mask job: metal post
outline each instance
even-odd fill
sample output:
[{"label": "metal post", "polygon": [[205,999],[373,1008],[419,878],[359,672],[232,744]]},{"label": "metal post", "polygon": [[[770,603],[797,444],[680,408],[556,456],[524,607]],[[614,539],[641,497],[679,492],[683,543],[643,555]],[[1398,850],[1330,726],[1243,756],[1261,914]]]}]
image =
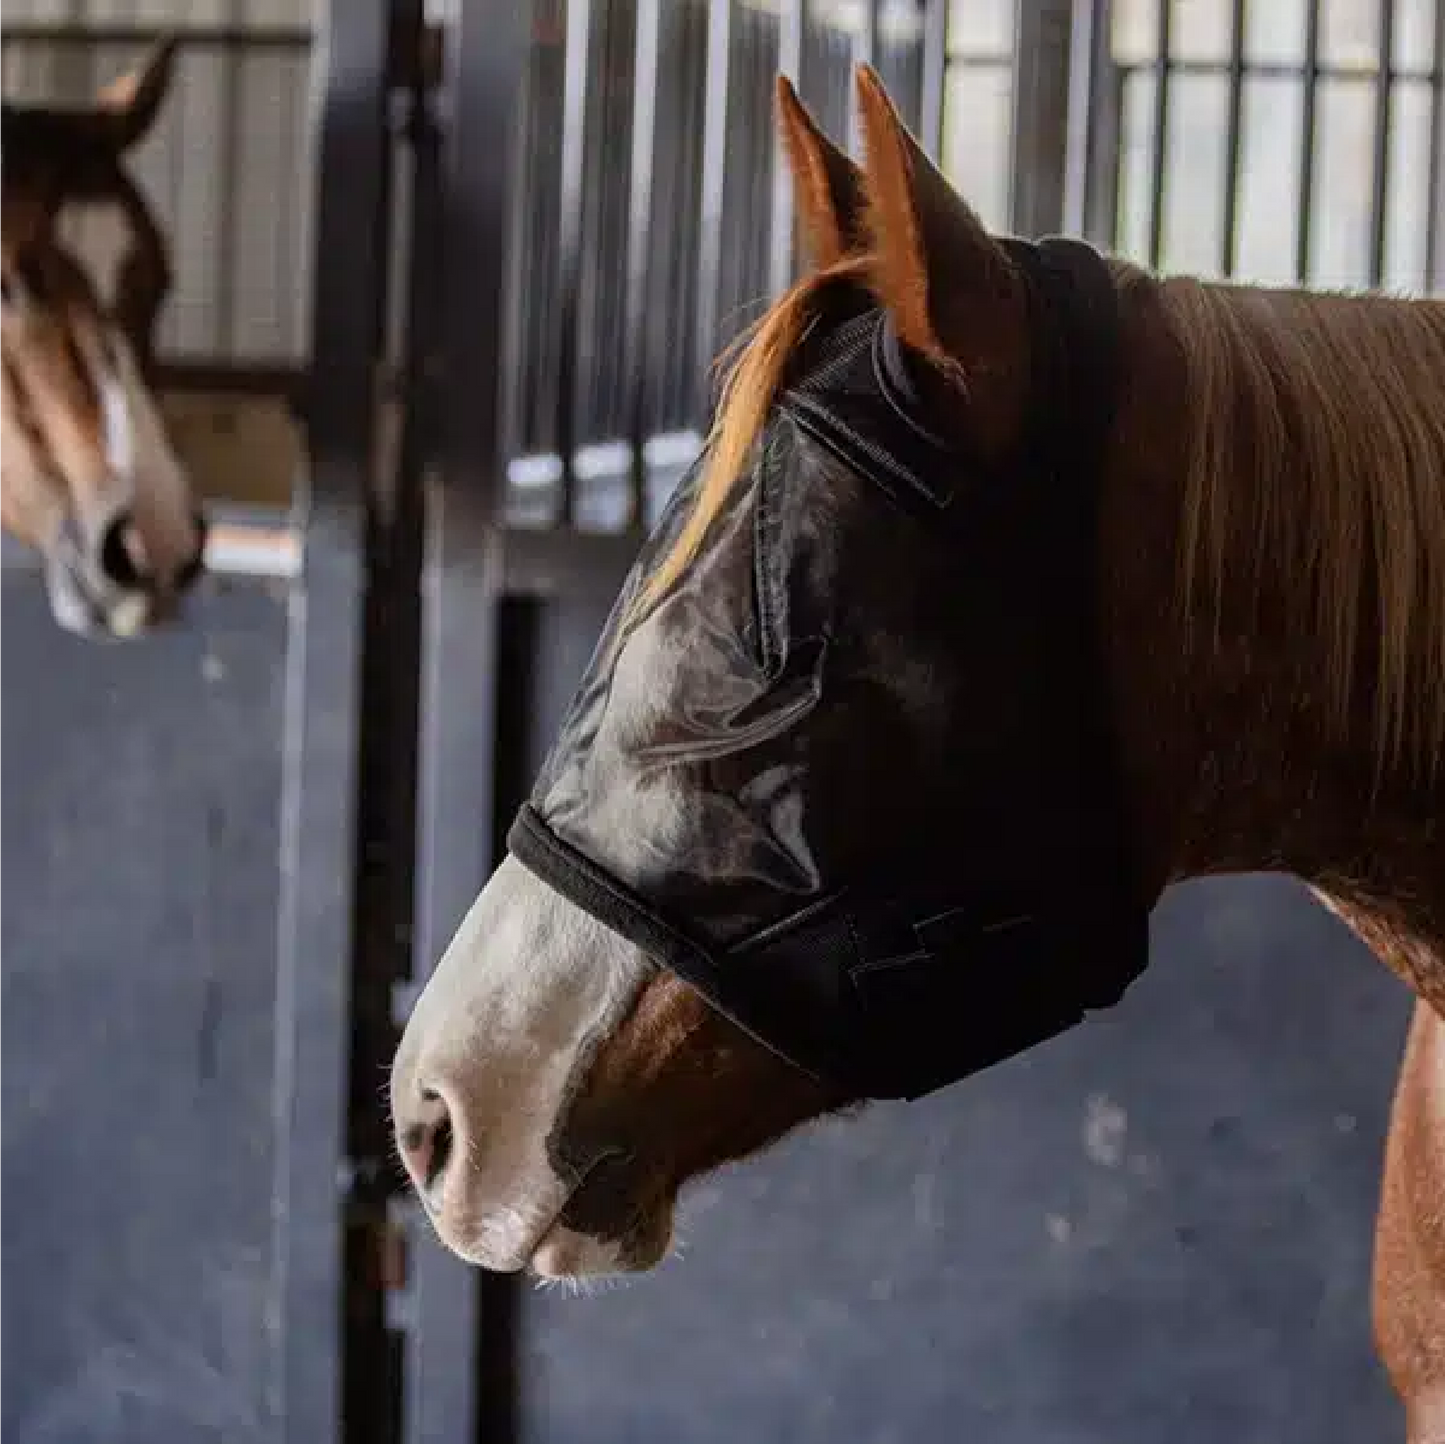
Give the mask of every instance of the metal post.
[{"label": "metal post", "polygon": [[[532,14],[515,0],[466,0],[450,31],[447,64],[450,124],[442,262],[446,301],[442,337],[448,386],[427,502],[423,595],[416,898],[413,934],[413,977],[424,982],[493,866],[495,821],[493,746],[498,687],[496,655],[501,563],[498,525],[504,482],[503,376],[515,364],[516,338],[507,330],[504,293],[515,188],[512,163]],[[503,1382],[510,1371],[514,1298],[510,1281],[485,1279],[445,1252],[418,1217],[409,1238],[409,1324],[404,1437],[415,1444],[470,1444],[479,1435],[507,1437],[514,1402]]]},{"label": "metal post", "polygon": [[646,515],[645,404],[648,366],[647,315],[652,253],[650,229],[655,183],[661,24],[661,0],[638,0],[635,33],[631,155],[629,185],[623,349],[627,392],[625,401],[629,462],[627,528],[642,527]]},{"label": "metal post", "polygon": [[1396,0],[1381,0],[1377,36],[1377,63],[1375,87],[1374,137],[1370,213],[1369,284],[1377,289],[1383,282],[1387,255],[1389,208],[1389,178],[1394,112],[1393,52],[1396,29]]},{"label": "metal post", "polygon": [[[773,161],[769,245],[769,291],[774,296],[780,295],[787,287],[793,275],[795,218],[791,177],[780,147],[774,146]],[[804,26],[804,0],[784,0],[779,17],[778,70],[797,86],[801,78]]]},{"label": "metal post", "polygon": [[1442,231],[1445,227],[1445,174],[1445,93],[1445,14],[1437,7],[1430,75],[1430,115],[1429,128],[1424,277],[1426,289],[1438,294],[1445,291],[1445,246],[1442,242]]},{"label": "metal post", "polygon": [[555,433],[561,461],[559,519],[564,526],[574,521],[575,491],[576,416],[578,407],[577,365],[580,288],[581,284],[587,115],[591,49],[591,0],[567,0],[564,42],[561,161],[560,165],[558,306],[555,324],[559,327]]},{"label": "metal post", "polygon": [[1066,168],[1069,134],[1069,102],[1073,0],[1019,0],[1015,32],[1015,77],[1012,120],[1010,217],[1014,232],[1030,238],[1062,230],[1064,224]]},{"label": "metal post", "polygon": [[920,101],[920,141],[936,165],[943,166],[943,136],[946,99],[945,95],[948,65],[948,0],[924,0],[924,16],[921,96]]},{"label": "metal post", "polygon": [[277,1341],[269,1397],[283,1438],[301,1444],[341,1437],[342,1244],[340,1163],[344,1145],[350,997],[366,483],[371,463],[374,365],[380,332],[385,272],[381,225],[387,190],[385,107],[388,8],[384,0],[334,0],[329,13],[324,96],[320,117],[311,383],[306,406],[310,481],[302,506],[304,570],[292,593],[286,683],[275,1093],[278,1146],[273,1205]]},{"label": "metal post", "polygon": [[[719,339],[723,219],[726,173],[732,37],[732,0],[709,0],[701,167],[696,319],[694,337],[696,374],[700,379],[709,376]],[[705,410],[710,409],[707,393],[700,398]]]},{"label": "metal post", "polygon": [[1316,126],[1320,72],[1321,3],[1311,3],[1306,6],[1306,21],[1302,100],[1300,118],[1300,168],[1297,201],[1297,218],[1295,276],[1299,283],[1308,285],[1313,265],[1313,212],[1315,193]]},{"label": "metal post", "polygon": [[1169,114],[1173,65],[1171,29],[1172,0],[1157,0],[1157,38],[1158,50],[1156,63],[1151,166],[1151,189],[1148,243],[1148,263],[1151,268],[1158,269],[1162,261],[1167,198]]},{"label": "metal post", "polygon": [[1118,191],[1121,76],[1113,61],[1111,42],[1112,5],[1109,0],[1075,0],[1071,38],[1072,55],[1068,107],[1068,131],[1063,204],[1063,229],[1107,250],[1115,240]]},{"label": "metal post", "polygon": [[1244,46],[1245,42],[1246,0],[1232,0],[1229,42],[1227,125],[1220,269],[1224,277],[1232,277],[1237,268],[1242,145],[1243,139],[1243,97],[1245,73]]}]

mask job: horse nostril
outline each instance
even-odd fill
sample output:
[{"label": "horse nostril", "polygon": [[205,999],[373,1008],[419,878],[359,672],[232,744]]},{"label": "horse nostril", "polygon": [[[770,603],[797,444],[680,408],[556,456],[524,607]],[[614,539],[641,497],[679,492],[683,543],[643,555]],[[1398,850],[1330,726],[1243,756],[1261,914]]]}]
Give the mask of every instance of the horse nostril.
[{"label": "horse nostril", "polygon": [[116,586],[126,590],[141,589],[145,584],[146,580],[137,564],[130,545],[133,521],[128,510],[122,510],[107,524],[102,534],[99,552],[99,568],[104,577]]},{"label": "horse nostril", "polygon": [[424,1193],[431,1190],[445,1169],[452,1149],[453,1129],[449,1111],[442,1096],[425,1087],[421,1093],[423,1107],[421,1116],[402,1129],[400,1141],[404,1160]]}]

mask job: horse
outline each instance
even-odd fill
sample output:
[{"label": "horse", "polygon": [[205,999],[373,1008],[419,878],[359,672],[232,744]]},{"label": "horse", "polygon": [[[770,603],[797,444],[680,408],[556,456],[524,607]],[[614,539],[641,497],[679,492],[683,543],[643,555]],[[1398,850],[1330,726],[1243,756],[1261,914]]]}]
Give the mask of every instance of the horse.
[{"label": "horse", "polygon": [[860,166],[829,141],[781,78],[778,116],[809,262],[732,357],[702,459],[640,552],[507,847],[415,1003],[393,1060],[390,1097],[397,1150],[437,1235],[455,1254],[487,1269],[565,1278],[649,1270],[667,1254],[680,1185],[825,1115],[933,1091],[1071,1027],[1118,1000],[1147,963],[1147,915],[1168,885],[1199,875],[1271,870],[1300,877],[1418,997],[1392,1117],[1375,1251],[1375,1338],[1417,1444],[1445,1439],[1445,848],[1438,825],[1445,698],[1445,304],[1163,278],[1079,243],[993,237],[936,170],[868,67],[855,75],[865,158]]},{"label": "horse", "polygon": [[[7,533],[42,556],[52,616],[66,630],[84,636],[133,637],[170,618],[203,569],[207,528],[151,390],[156,319],[170,287],[170,263],[159,227],[124,163],[125,154],[151,130],[170,86],[176,44],[165,39],[140,65],[103,88],[92,106],[72,109],[4,103],[3,112],[3,205],[0,210],[3,389],[0,404],[0,522]],[[68,203],[117,205],[130,233],[110,306],[59,232],[60,211]]]}]

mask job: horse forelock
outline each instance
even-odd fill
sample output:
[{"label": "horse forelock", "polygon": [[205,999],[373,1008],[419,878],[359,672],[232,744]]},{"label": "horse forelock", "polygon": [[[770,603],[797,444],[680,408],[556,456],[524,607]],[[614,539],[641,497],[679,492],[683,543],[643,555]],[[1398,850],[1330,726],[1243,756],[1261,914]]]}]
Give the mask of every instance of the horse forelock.
[{"label": "horse forelock", "polygon": [[696,500],[674,545],[661,560],[638,597],[634,615],[640,615],[672,586],[694,557],[709,526],[721,512],[744,473],[744,462],[764,427],[795,347],[801,340],[825,290],[838,282],[864,279],[872,262],[863,255],[840,260],[803,278],[788,291],[721,358],[725,370],[721,398],[707,442],[705,462]]}]

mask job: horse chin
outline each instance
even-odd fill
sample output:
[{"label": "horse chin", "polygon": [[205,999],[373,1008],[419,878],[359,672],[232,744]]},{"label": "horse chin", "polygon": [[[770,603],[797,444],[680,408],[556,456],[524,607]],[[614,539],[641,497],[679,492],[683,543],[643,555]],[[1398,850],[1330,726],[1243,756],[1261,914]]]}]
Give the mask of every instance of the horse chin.
[{"label": "horse chin", "polygon": [[559,1221],[541,1240],[531,1256],[530,1271],[543,1280],[578,1280],[650,1272],[667,1256],[673,1238],[674,1202],[669,1199],[660,1201],[637,1216],[620,1239],[599,1237],[574,1230]]}]

